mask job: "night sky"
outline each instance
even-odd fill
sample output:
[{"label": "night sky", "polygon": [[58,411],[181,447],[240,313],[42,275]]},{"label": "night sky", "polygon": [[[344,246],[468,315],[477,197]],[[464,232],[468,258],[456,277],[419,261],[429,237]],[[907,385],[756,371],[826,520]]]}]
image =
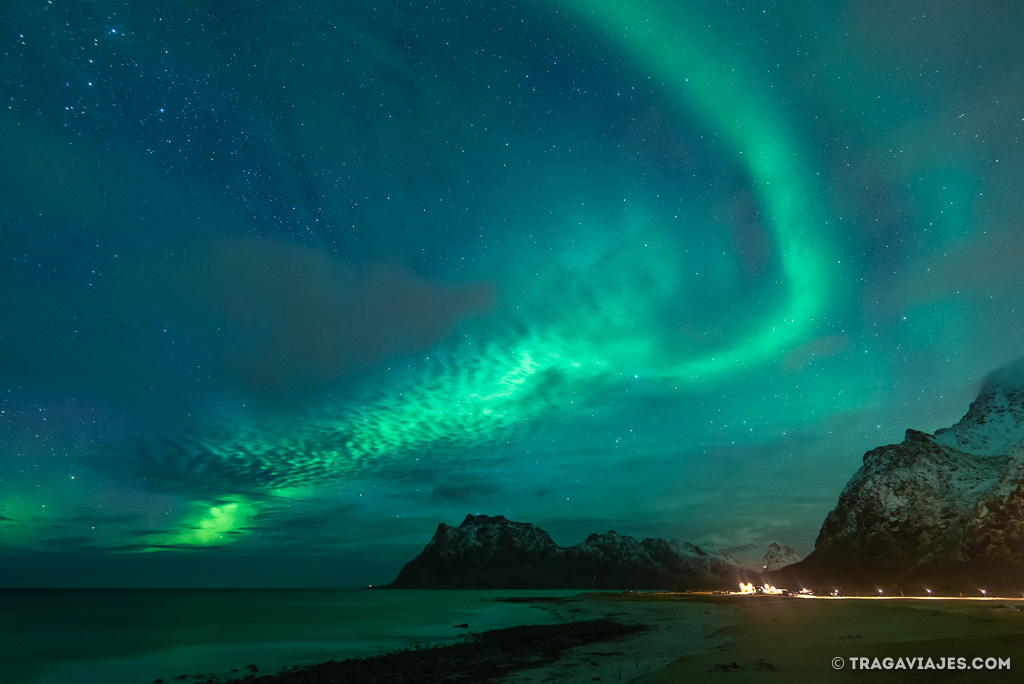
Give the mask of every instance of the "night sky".
[{"label": "night sky", "polygon": [[0,586],[355,586],[388,581],[427,542],[439,521],[457,524],[468,513],[500,514],[541,525],[563,546],[608,529],[706,544],[786,543],[804,554],[866,449],[901,440],[906,427],[930,431],[957,421],[987,373],[1024,353],[1024,4],[947,1],[753,2],[592,0],[483,3],[10,0],[0,16]]}]

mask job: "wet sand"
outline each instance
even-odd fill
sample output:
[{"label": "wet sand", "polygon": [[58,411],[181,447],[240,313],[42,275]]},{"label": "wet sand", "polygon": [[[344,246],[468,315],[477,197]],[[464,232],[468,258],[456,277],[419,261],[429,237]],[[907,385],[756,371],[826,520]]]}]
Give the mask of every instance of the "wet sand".
[{"label": "wet sand", "polygon": [[[794,682],[878,682],[935,681],[978,682],[1019,680],[1024,666],[1024,611],[1024,601],[886,600],[856,599],[807,599],[772,597],[731,597],[713,600],[734,610],[734,621],[708,640],[716,642],[704,652],[683,656],[656,672],[636,680],[647,684],[692,681]],[[931,657],[933,664],[950,657],[963,658],[969,667],[975,657],[1008,657],[1017,670],[918,669]],[[860,669],[849,658],[880,659],[893,658],[893,669]],[[907,669],[895,669],[901,656]],[[907,661],[917,658],[914,670]]]},{"label": "wet sand", "polygon": [[[288,684],[358,681],[363,682],[501,682],[505,684],[633,681],[639,684],[718,681],[759,682],[981,682],[1018,680],[1024,667],[1024,600],[999,599],[986,601],[888,599],[823,599],[685,594],[586,594],[570,599],[544,602],[544,606],[562,620],[561,624],[520,627],[483,633],[457,644],[418,651],[404,651],[371,658],[316,665],[273,676],[250,676],[237,681]],[[978,657],[1010,659],[1011,669],[923,669],[929,658],[936,667],[943,658],[969,666]],[[884,658],[893,658],[892,669],[856,668],[850,658],[864,658],[884,664]]]},{"label": "wet sand", "polygon": [[[640,684],[665,684],[681,682],[908,682],[978,682],[1019,680],[1024,666],[1024,600],[967,601],[934,599],[843,599],[661,594],[583,595],[568,606],[582,608],[581,616],[606,615],[625,622],[644,621],[650,629],[617,641],[613,649],[607,644],[593,644],[568,651],[556,662],[534,669],[524,670],[499,680],[508,684],[551,682],[630,681]],[[968,667],[976,657],[1010,658],[1011,670],[909,669],[924,667],[929,657],[937,667],[941,658],[964,658]],[[849,658],[878,659],[881,666],[886,658],[893,658],[893,669],[860,669]],[[900,656],[908,667],[896,669]],[[681,607],[702,607],[697,614]],[[834,668],[833,659],[841,659],[842,668]]]},{"label": "wet sand", "polygon": [[631,681],[642,675],[659,671],[681,657],[705,652],[718,643],[716,636],[733,621],[735,615],[729,606],[683,598],[679,595],[628,594],[583,594],[570,601],[550,608],[560,619],[609,619],[628,624],[642,624],[647,627],[644,631],[606,642],[589,644],[566,652],[555,662],[543,666],[519,671],[497,681],[507,684],[521,684],[547,682]]},{"label": "wet sand", "polygon": [[520,668],[541,666],[556,661],[562,652],[596,642],[605,642],[644,631],[647,627],[637,624],[626,625],[612,620],[598,619],[551,625],[530,625],[493,630],[470,636],[465,642],[423,649],[405,649],[376,657],[328,662],[310,666],[297,667],[275,675],[253,675],[230,680],[230,684],[364,684],[373,683],[390,684],[471,683],[492,681]]}]

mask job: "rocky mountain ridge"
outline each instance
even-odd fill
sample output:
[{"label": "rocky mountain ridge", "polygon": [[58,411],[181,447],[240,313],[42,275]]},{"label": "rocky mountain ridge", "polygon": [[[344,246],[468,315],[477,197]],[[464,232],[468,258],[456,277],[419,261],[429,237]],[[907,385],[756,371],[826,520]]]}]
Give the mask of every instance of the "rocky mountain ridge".
[{"label": "rocky mountain ridge", "polygon": [[813,552],[801,563],[788,567],[780,577],[813,577],[817,581],[877,583],[971,585],[983,582],[993,586],[1024,571],[1024,358],[990,375],[964,417],[955,425],[930,434],[908,429],[902,443],[879,447],[866,453],[862,465],[845,487],[834,510],[829,513],[820,530]]},{"label": "rocky mountain ridge", "polygon": [[[638,539],[612,531],[605,534],[590,534],[581,544],[560,548],[545,531],[531,524],[509,521],[503,516],[469,515],[458,528],[442,523],[421,554],[405,565],[391,586],[401,588],[567,588],[658,589],[735,588],[739,581],[747,579],[752,573],[735,559],[679,540]],[[784,546],[767,549],[772,558],[785,556]],[[766,558],[762,553],[757,562]]]},{"label": "rocky mountain ridge", "polygon": [[798,562],[803,559],[790,547],[773,542],[765,548],[752,543],[745,545],[710,550],[714,553],[722,557],[733,564],[756,573],[775,571]]}]

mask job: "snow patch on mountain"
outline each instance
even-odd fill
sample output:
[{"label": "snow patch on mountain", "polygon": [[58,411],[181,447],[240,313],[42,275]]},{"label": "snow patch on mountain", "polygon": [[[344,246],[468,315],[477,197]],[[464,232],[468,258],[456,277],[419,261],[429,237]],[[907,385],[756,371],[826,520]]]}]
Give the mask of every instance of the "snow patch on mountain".
[{"label": "snow patch on mountain", "polygon": [[1024,357],[995,372],[987,377],[977,398],[971,405],[966,415],[955,426],[938,430],[934,436],[936,443],[961,451],[982,456],[991,456],[1010,453],[1024,444]]},{"label": "snow patch on mountain", "polygon": [[766,547],[752,543],[712,550],[712,551],[735,565],[755,572],[774,571],[803,560],[798,553],[789,547],[773,542]]},{"label": "snow patch on mountain", "polygon": [[807,564],[824,563],[834,566],[883,568],[892,575],[913,576],[917,574],[1024,565],[1024,358],[990,375],[964,417],[954,426],[938,430],[934,435],[908,429],[903,443],[879,447],[865,454],[863,464],[843,490],[836,508],[827,516]]},{"label": "snow patch on mountain", "polygon": [[602,534],[592,534],[579,544],[568,547],[558,547],[547,532],[530,524],[510,521],[503,516],[470,515],[457,527],[441,524],[421,554],[405,565],[391,586],[429,588],[458,587],[493,588],[714,588],[733,587],[748,574],[746,569],[724,557],[683,541],[648,538],[641,540],[612,531]]}]

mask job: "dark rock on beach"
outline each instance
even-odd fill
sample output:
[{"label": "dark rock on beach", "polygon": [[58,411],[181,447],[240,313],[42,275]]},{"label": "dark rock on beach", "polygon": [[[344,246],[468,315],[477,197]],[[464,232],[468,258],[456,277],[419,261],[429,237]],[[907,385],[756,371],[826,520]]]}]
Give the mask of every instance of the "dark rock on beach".
[{"label": "dark rock on beach", "polygon": [[612,640],[646,630],[645,625],[626,625],[607,618],[566,624],[522,626],[489,631],[469,636],[461,643],[418,650],[406,649],[375,657],[328,662],[281,672],[275,675],[252,675],[228,681],[223,684],[336,684],[373,682],[383,684],[445,684],[482,682],[520,670],[546,665],[555,661],[566,650],[593,643]]}]

